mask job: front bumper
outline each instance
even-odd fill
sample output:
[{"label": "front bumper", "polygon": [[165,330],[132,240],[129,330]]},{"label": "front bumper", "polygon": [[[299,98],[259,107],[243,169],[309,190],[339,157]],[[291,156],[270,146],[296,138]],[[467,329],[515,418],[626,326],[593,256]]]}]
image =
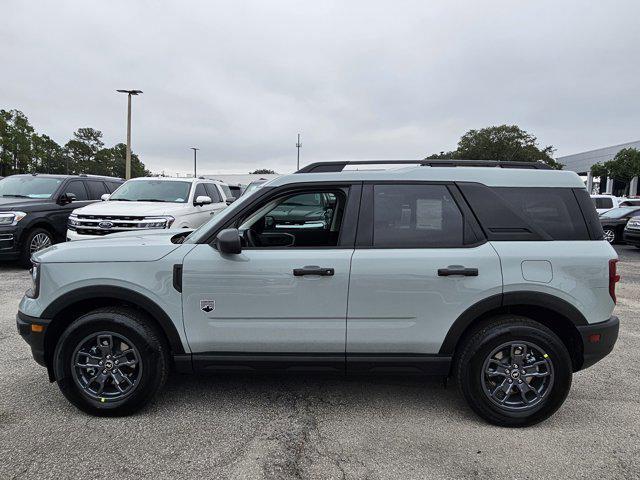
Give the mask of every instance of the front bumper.
[{"label": "front bumper", "polygon": [[634,230],[625,229],[623,235],[623,240],[627,243],[633,245],[640,245],[640,231]]},{"label": "front bumper", "polygon": [[612,316],[606,321],[584,326],[577,326],[578,330],[582,339],[583,347],[583,362],[581,369],[588,368],[602,359],[612,351],[617,340],[619,329],[619,320],[617,316]]},{"label": "front bumper", "polygon": [[44,341],[46,332],[51,320],[32,317],[23,313],[18,311],[16,318],[18,332],[31,348],[33,357],[37,363],[43,366],[47,366],[46,364],[44,348]]},{"label": "front bumper", "polygon": [[14,259],[20,255],[20,240],[22,229],[18,226],[12,226],[10,227],[4,227],[0,228],[0,260]]}]

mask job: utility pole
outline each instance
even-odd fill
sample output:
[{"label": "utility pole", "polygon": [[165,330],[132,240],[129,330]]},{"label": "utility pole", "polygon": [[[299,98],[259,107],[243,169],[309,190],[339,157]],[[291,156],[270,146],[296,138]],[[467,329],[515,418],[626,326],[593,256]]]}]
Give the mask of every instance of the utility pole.
[{"label": "utility pole", "polygon": [[120,93],[127,93],[128,95],[127,125],[127,139],[126,158],[125,179],[128,180],[131,178],[131,102],[132,95],[137,95],[144,92],[140,90],[132,90],[118,89],[117,92]]},{"label": "utility pole", "polygon": [[301,169],[300,168],[300,149],[302,145],[300,141],[300,135],[298,132],[297,139],[296,147],[297,149],[297,170]]},{"label": "utility pole", "polygon": [[197,151],[200,149],[195,147],[190,147],[194,152],[194,178],[197,178]]}]

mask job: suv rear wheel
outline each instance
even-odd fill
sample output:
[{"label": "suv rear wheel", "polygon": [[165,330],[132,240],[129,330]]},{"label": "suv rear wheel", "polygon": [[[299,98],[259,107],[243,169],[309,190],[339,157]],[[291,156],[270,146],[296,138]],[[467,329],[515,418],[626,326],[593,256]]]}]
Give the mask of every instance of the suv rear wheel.
[{"label": "suv rear wheel", "polygon": [[109,308],[95,310],[79,318],[62,334],[54,353],[54,368],[59,387],[67,399],[81,410],[94,415],[109,416],[127,415],[138,410],[147,404],[161,388],[165,381],[169,370],[169,359],[167,345],[144,316],[134,310],[125,308]]},{"label": "suv rear wheel", "polygon": [[543,421],[554,413],[563,403],[571,386],[572,376],[572,363],[566,348],[557,335],[543,325],[528,318],[516,316],[501,316],[492,320],[470,335],[464,343],[457,361],[456,372],[458,387],[473,410],[488,422],[504,427],[524,427]]}]

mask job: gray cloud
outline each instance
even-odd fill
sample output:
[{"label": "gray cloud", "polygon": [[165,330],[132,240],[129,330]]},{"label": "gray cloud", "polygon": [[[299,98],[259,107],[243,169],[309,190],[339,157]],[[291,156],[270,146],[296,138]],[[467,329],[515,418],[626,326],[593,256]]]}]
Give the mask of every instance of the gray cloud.
[{"label": "gray cloud", "polygon": [[606,2],[562,1],[485,1],[435,2],[413,1],[241,1],[229,2],[193,1],[28,2],[5,0],[0,7],[3,27],[0,31],[0,107],[23,109],[36,128],[63,143],[77,127],[90,126],[103,130],[107,143],[124,141],[125,97],[116,95],[115,88],[140,88],[146,93],[134,100],[134,148],[153,171],[190,172],[192,146],[199,146],[202,172],[243,172],[267,166],[285,173],[295,168],[295,136],[300,131],[303,136],[302,161],[353,158],[416,158],[453,147],[466,129],[515,122],[564,154],[638,139],[640,113],[640,29],[640,3],[634,0]]}]

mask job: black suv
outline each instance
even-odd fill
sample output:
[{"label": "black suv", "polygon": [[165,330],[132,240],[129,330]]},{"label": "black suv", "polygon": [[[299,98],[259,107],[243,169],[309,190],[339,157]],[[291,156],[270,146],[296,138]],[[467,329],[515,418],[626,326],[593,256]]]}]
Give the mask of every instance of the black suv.
[{"label": "black suv", "polygon": [[81,175],[77,176],[25,174],[6,177],[0,181],[0,260],[18,259],[28,265],[31,254],[65,239],[68,216],[74,208],[79,208],[101,199],[102,194],[110,194],[123,183],[122,179],[107,177]]}]

